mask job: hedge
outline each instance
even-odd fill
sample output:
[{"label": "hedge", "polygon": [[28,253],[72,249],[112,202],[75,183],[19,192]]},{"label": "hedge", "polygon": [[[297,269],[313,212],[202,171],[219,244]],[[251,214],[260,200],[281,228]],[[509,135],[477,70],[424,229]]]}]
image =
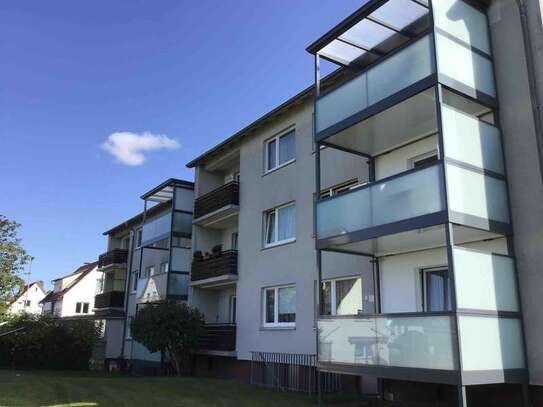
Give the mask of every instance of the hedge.
[{"label": "hedge", "polygon": [[[0,327],[0,367],[6,367],[18,369],[53,369],[88,370],[93,349],[99,338],[99,329],[94,320],[64,320],[47,316],[32,316],[24,314],[8,320],[8,323]],[[19,328],[23,329],[6,335],[2,334]]]}]

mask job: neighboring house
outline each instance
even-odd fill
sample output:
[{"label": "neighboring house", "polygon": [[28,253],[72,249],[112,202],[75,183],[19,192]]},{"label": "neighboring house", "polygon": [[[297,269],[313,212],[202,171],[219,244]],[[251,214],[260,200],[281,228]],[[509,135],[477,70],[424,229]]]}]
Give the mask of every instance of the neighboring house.
[{"label": "neighboring house", "polygon": [[[457,402],[462,407],[481,395],[495,405],[518,405],[528,386],[535,406],[543,395],[543,315],[539,299],[543,276],[538,270],[543,262],[543,143],[536,97],[542,88],[541,23],[535,0],[527,2],[532,12],[526,27],[534,42],[525,48],[519,11],[514,0],[474,1],[372,0],[308,48],[316,63],[316,83],[188,164],[195,172],[193,209],[190,183],[170,180],[141,197],[158,203],[142,214],[109,231],[108,250],[128,248],[125,300],[126,321],[120,353],[139,367],[158,366],[161,358],[132,341],[128,327],[139,306],[167,299],[187,301],[204,313],[208,332],[196,364],[198,371],[298,389],[306,388],[316,353],[320,370],[328,373],[325,383],[355,379],[364,393],[379,392],[391,398]],[[319,63],[324,59],[342,67],[322,81],[319,77]],[[187,251],[193,247],[189,281]],[[538,75],[532,83],[530,71]]]},{"label": "neighboring house", "polygon": [[66,276],[58,278],[52,281],[54,288],[39,302],[43,305],[42,313],[47,314],[51,314],[57,317],[65,317],[86,316],[94,314],[94,303],[98,280],[101,276],[97,269],[98,261],[91,263],[86,263],[70,274]]},{"label": "neighboring house", "polygon": [[14,315],[14,314],[25,313],[37,315],[42,314],[42,306],[40,302],[46,295],[46,291],[43,284],[43,281],[37,281],[25,285],[21,291],[9,306],[8,313]]},{"label": "neighboring house", "polygon": [[106,320],[106,359],[112,360],[121,357],[130,361],[133,370],[143,372],[161,367],[161,357],[159,353],[152,354],[142,345],[131,339],[130,324],[139,309],[153,303],[167,300],[174,301],[186,301],[188,297],[188,287],[190,267],[193,196],[194,183],[176,179],[169,179],[140,197],[144,202],[144,212],[105,232],[108,237],[108,251],[99,257],[99,270],[104,274],[103,287],[96,297],[95,313]]}]

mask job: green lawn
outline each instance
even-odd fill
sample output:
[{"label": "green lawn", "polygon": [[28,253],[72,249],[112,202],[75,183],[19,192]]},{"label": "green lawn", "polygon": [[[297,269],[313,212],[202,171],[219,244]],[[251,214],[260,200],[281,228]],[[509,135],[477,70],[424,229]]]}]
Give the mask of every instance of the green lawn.
[{"label": "green lawn", "polygon": [[302,394],[284,393],[224,380],[196,378],[146,377],[132,377],[116,375],[112,376],[96,373],[33,371],[14,371],[0,370],[0,406],[116,406],[128,406],[132,407],[145,406],[157,407],[162,406],[204,407],[211,406],[232,407],[275,406],[316,406],[315,399]]}]

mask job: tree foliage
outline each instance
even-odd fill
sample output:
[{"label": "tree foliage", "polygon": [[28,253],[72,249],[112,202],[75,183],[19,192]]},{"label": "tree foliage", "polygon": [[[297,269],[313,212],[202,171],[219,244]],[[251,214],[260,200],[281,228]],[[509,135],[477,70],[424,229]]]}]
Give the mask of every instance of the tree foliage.
[{"label": "tree foliage", "polygon": [[21,239],[18,238],[17,233],[20,224],[9,220],[4,216],[0,214],[0,318],[5,311],[9,303],[17,293],[24,285],[24,280],[19,276],[25,265],[32,259],[21,246]]},{"label": "tree foliage", "polygon": [[186,356],[198,348],[200,339],[204,333],[204,317],[196,308],[192,308],[184,303],[172,303],[166,302],[158,304],[148,305],[140,310],[130,324],[133,339],[141,343],[151,352],[163,352],[169,355],[177,372],[181,373],[181,365]]},{"label": "tree foliage", "polygon": [[94,320],[64,320],[47,316],[35,316],[23,313],[8,318],[7,323],[0,326],[0,367],[22,368],[88,370],[93,350],[100,336],[100,329]]}]

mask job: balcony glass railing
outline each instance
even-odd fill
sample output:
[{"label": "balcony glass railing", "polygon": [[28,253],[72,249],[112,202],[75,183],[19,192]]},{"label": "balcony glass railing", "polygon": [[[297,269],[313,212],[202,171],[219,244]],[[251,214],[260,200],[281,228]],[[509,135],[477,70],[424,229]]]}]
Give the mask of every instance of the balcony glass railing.
[{"label": "balcony glass railing", "polygon": [[318,202],[317,207],[317,235],[319,239],[341,235],[399,221],[439,212],[445,210],[445,204],[443,194],[442,165],[439,163],[432,166],[366,185],[337,197]]},{"label": "balcony glass railing", "polygon": [[319,363],[339,363],[351,365],[450,370],[457,370],[454,346],[456,334],[453,330],[453,315],[400,316],[389,316],[385,314],[365,317],[330,319],[322,319],[318,321],[319,337]]},{"label": "balcony glass railing", "polygon": [[171,228],[171,212],[170,212],[148,221],[143,225],[142,232],[142,244],[144,245],[154,241],[159,240],[163,238],[167,238],[170,232]]},{"label": "balcony glass railing", "polygon": [[392,56],[342,85],[325,94],[317,100],[316,108],[317,132],[322,131],[396,93],[435,73],[433,61],[433,50],[432,37],[427,35],[398,52]]}]

